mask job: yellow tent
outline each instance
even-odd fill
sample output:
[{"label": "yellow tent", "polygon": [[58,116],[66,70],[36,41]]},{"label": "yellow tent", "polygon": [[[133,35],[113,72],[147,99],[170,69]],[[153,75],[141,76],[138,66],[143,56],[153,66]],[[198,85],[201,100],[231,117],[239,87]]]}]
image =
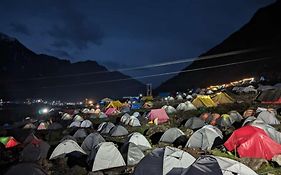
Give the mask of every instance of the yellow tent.
[{"label": "yellow tent", "polygon": [[122,107],[124,105],[118,100],[116,101],[111,101],[106,108],[114,108],[118,109]]},{"label": "yellow tent", "polygon": [[140,99],[143,101],[152,101],[153,100],[153,96],[145,96]]},{"label": "yellow tent", "polygon": [[212,100],[217,104],[221,104],[234,103],[234,99],[224,92],[218,92],[220,93],[216,93],[213,97],[212,95]]},{"label": "yellow tent", "polygon": [[214,107],[216,106],[216,102],[215,104],[214,101],[209,97],[211,96],[203,95],[199,95],[193,100],[192,104],[197,108],[202,107]]}]

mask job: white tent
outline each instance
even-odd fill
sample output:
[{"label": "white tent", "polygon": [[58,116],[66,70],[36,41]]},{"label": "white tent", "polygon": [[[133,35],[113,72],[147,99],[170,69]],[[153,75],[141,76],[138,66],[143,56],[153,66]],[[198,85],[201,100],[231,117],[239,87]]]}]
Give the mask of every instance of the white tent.
[{"label": "white tent", "polygon": [[93,125],[91,121],[89,120],[85,120],[81,123],[81,127],[88,128],[92,127]]},{"label": "white tent", "polygon": [[166,106],[166,105],[161,108],[164,109],[168,115],[169,114],[176,113],[177,111],[174,107],[170,106]]},{"label": "white tent", "polygon": [[114,143],[110,142],[103,142],[99,144],[98,144],[93,151],[90,156],[90,159],[93,160],[93,164],[92,171],[96,171],[108,169],[118,167],[124,166],[126,165],[122,156],[118,149],[115,147]]},{"label": "white tent", "polygon": [[79,115],[75,115],[74,119],[72,120],[77,121],[83,122],[82,121],[84,120],[83,117],[82,117]]},{"label": "white tent", "polygon": [[239,162],[228,158],[223,157],[213,156],[217,161],[221,169],[223,175],[231,175],[235,174],[240,175],[257,175],[257,173],[253,171],[253,170],[242,163]]},{"label": "white tent", "polygon": [[72,120],[72,116],[70,114],[66,113],[64,113],[61,118],[63,120]]},{"label": "white tent", "polygon": [[151,149],[151,146],[147,139],[141,134],[137,132],[135,132],[131,134],[128,137],[128,142],[133,143],[139,147],[142,151],[144,151],[148,149]]},{"label": "white tent", "polygon": [[120,149],[122,154],[123,155],[126,162],[129,166],[138,164],[141,159],[145,156],[143,152],[144,151],[151,148],[151,146],[145,137],[139,133],[134,133],[130,135],[126,141]]},{"label": "white tent", "polygon": [[132,116],[137,117],[137,118],[141,116],[139,112],[134,112]]},{"label": "white tent", "polygon": [[190,110],[197,110],[197,109],[190,101],[186,101],[185,104],[187,105],[187,109]]},{"label": "white tent", "polygon": [[166,146],[168,147],[162,148],[157,148],[143,158],[139,163],[136,168],[134,172],[134,175],[157,175],[176,174],[181,174],[182,171],[190,166],[195,162],[195,158],[188,153],[182,150],[172,147]]},{"label": "white tent", "polygon": [[[108,134],[115,126],[113,123],[109,122],[105,122],[105,123],[100,124],[98,128],[98,131],[100,131],[100,133],[104,134]],[[101,131],[100,129],[101,127]]]},{"label": "white tent", "polygon": [[98,132],[94,132],[94,133],[89,134],[84,140],[81,146],[81,147],[88,155],[91,151],[91,150],[95,148],[95,145],[96,147],[99,143],[104,142],[105,142],[105,140]]},{"label": "white tent", "polygon": [[183,100],[183,99],[182,95],[178,94],[176,97],[177,100]]},{"label": "white tent", "polygon": [[223,139],[223,137],[222,133],[219,129],[214,126],[210,125],[205,125],[207,126],[204,126],[200,129],[193,133],[189,139],[186,145],[186,147],[197,148],[199,148],[203,150],[209,150],[213,147],[215,139],[218,138]]},{"label": "white tent", "polygon": [[126,113],[121,117],[120,121],[123,123],[125,123],[128,118],[130,118],[130,115]]},{"label": "white tent", "polygon": [[67,154],[76,151],[74,152],[79,152],[83,154],[87,154],[85,152],[75,141],[71,140],[65,140],[58,145],[57,146],[52,153],[50,157],[50,161],[52,159],[56,159],[56,158],[65,156]]},{"label": "white tent", "polygon": [[174,97],[168,96],[167,100],[170,101],[174,101],[175,100]]},{"label": "white tent", "polygon": [[185,103],[181,103],[177,106],[176,110],[179,111],[188,111],[188,107]]},{"label": "white tent", "polygon": [[80,121],[74,121],[69,125],[70,129],[72,127],[80,127],[81,123]]},{"label": "white tent", "polygon": [[141,126],[140,121],[138,120],[139,119],[133,116],[131,116],[129,123],[130,126],[136,127]]},{"label": "white tent", "polygon": [[129,133],[126,128],[120,125],[117,125],[111,129],[109,135],[110,133],[110,136],[116,137],[128,135]]},{"label": "white tent", "polygon": [[166,131],[164,133],[161,137],[160,140],[160,142],[172,143],[179,137],[183,135],[185,135],[180,129],[176,128],[171,128]]}]

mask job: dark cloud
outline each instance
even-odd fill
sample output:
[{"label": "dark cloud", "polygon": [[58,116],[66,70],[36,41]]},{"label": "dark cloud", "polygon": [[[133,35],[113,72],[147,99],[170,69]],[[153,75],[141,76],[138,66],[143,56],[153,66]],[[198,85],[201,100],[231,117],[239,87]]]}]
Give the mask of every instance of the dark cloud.
[{"label": "dark cloud", "polygon": [[94,44],[98,45],[101,44],[103,36],[104,36],[103,32],[98,24],[94,23],[93,20],[89,20],[84,14],[77,9],[70,3],[58,3],[57,6],[60,10],[59,18],[62,18],[58,23],[54,24],[52,28],[48,32],[49,35],[55,39],[53,45],[59,47],[71,45],[79,49],[86,49],[90,44]]},{"label": "dark cloud", "polygon": [[13,32],[21,34],[28,35],[28,36],[32,34],[31,33],[27,26],[21,23],[13,22],[11,23],[10,24],[10,28],[12,32],[13,30]]}]

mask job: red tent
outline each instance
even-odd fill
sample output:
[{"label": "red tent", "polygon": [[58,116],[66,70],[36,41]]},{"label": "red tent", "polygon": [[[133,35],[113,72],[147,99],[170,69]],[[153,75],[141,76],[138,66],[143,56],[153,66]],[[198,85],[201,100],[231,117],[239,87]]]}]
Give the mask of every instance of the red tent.
[{"label": "red tent", "polygon": [[113,115],[117,113],[118,112],[116,108],[108,108],[105,113],[107,115]]},{"label": "red tent", "polygon": [[240,157],[259,158],[263,158],[267,160],[271,160],[273,156],[278,155],[276,154],[281,154],[281,145],[277,143],[268,136],[262,129],[251,126],[246,126],[234,131],[230,138],[226,141],[224,145],[229,151],[234,151],[232,150],[237,149],[237,151]]},{"label": "red tent", "polygon": [[169,118],[167,114],[164,109],[153,109],[153,111],[152,109],[148,115],[149,120],[153,121],[154,119],[158,118],[158,122],[159,124],[167,122],[169,119]]},{"label": "red tent", "polygon": [[5,146],[7,148],[11,148],[17,146],[19,144],[15,139],[14,137],[9,137],[9,139]]}]

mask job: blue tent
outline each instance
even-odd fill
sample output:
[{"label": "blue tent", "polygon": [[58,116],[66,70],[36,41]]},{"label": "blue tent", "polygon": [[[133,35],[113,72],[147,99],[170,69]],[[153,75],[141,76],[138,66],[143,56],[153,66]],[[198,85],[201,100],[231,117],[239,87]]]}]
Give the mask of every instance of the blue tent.
[{"label": "blue tent", "polygon": [[131,108],[132,109],[140,109],[142,105],[139,103],[132,103]]}]

